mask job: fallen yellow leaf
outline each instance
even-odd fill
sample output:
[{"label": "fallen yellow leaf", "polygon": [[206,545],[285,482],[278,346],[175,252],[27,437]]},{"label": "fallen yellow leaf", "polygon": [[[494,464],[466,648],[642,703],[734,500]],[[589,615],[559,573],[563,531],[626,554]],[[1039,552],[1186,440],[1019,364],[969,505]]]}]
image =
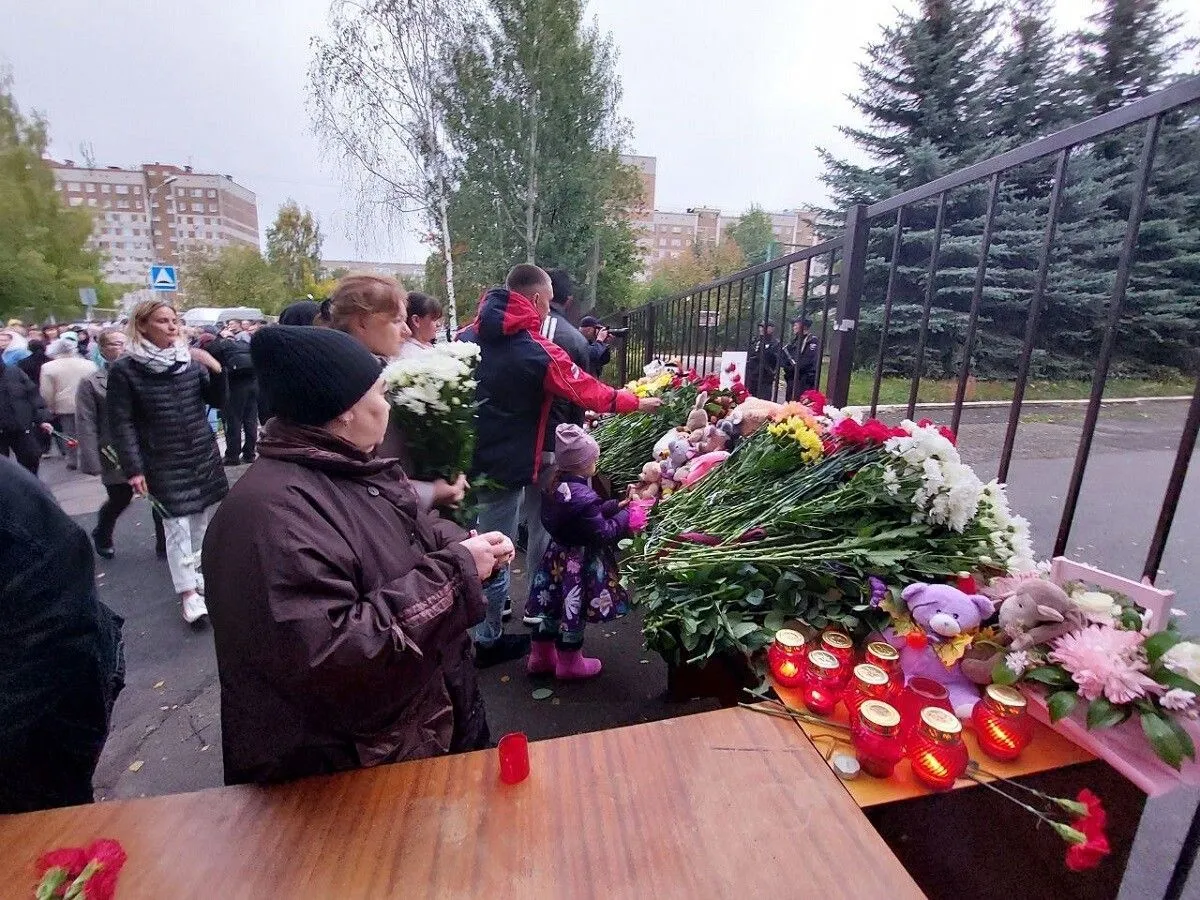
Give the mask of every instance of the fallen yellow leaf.
[{"label": "fallen yellow leaf", "polygon": [[142,768],[144,764],[144,760],[137,760],[129,765],[128,770],[132,772],[138,772]]}]

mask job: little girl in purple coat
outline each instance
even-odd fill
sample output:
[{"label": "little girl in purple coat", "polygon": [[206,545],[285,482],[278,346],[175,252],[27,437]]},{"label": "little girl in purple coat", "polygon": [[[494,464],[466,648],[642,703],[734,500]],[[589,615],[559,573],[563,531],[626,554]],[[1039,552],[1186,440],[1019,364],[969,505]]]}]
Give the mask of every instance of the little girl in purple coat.
[{"label": "little girl in purple coat", "polygon": [[554,435],[556,472],[542,501],[541,518],[551,540],[532,581],[525,616],[541,618],[535,629],[527,669],[530,674],[553,673],[558,679],[584,679],[600,674],[602,661],[581,655],[585,622],[604,622],[626,614],[629,606],[628,592],[620,582],[615,551],[617,542],[633,530],[645,525],[645,511],[639,506],[629,509],[629,500],[602,502],[588,481],[595,472],[599,451],[597,443],[579,425],[559,424]]}]

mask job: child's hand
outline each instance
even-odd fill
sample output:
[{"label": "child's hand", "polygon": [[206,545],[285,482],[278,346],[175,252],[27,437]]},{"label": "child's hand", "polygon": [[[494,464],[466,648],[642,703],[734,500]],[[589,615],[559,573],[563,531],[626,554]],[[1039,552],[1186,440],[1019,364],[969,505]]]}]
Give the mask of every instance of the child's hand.
[{"label": "child's hand", "polygon": [[624,509],[633,501],[637,498],[635,486],[631,485],[627,487],[625,498],[619,502],[619,508]]}]

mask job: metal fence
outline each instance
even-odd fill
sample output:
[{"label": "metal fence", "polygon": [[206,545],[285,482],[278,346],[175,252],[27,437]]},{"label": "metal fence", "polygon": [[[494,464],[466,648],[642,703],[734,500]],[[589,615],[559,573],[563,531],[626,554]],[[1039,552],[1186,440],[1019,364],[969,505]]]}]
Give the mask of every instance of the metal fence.
[{"label": "metal fence", "polygon": [[[609,319],[630,329],[618,362],[622,382],[653,359],[677,359],[700,372],[715,372],[723,350],[747,351],[761,323],[772,323],[777,341],[788,342],[793,318],[807,313],[822,347],[817,376],[832,404],[846,405],[857,373],[858,392],[865,392],[864,380],[870,376],[869,407],[875,415],[886,370],[894,368],[898,284],[906,278],[910,294],[919,282],[913,353],[901,369],[909,381],[906,410],[910,417],[921,400],[922,379],[930,365],[931,316],[939,308],[947,279],[943,241],[967,196],[978,210],[970,251],[974,267],[957,263],[963,309],[948,329],[954,349],[941,360],[942,372],[956,371],[950,424],[957,431],[974,373],[974,357],[985,291],[997,287],[989,263],[995,252],[999,217],[1016,184],[1039,205],[1038,234],[1023,237],[1026,248],[1037,256],[1023,290],[1024,340],[1013,348],[1012,395],[998,469],[999,480],[1007,479],[1040,334],[1039,328],[1059,257],[1071,249],[1056,242],[1066,197],[1072,189],[1071,164],[1096,158],[1099,148],[1120,145],[1114,156],[1129,163],[1120,176],[1128,211],[1107,278],[1111,280],[1097,303],[1097,334],[1090,395],[1054,547],[1054,556],[1066,550],[1121,325],[1164,121],[1176,128],[1200,99],[1200,78],[1192,78],[1130,105],[975,164],[888,199],[850,209],[840,236]],[[1177,453],[1143,571],[1151,582],[1157,576],[1200,426],[1200,384],[1197,380]],[[908,237],[920,231],[925,254],[918,263],[903,260]],[[866,341],[859,326],[862,312],[870,313],[878,336]],[[747,385],[761,396],[779,396],[780,387],[773,383]],[[870,301],[863,303],[869,281],[873,287]],[[1189,208],[1193,216],[1200,207],[1199,198]]]}]

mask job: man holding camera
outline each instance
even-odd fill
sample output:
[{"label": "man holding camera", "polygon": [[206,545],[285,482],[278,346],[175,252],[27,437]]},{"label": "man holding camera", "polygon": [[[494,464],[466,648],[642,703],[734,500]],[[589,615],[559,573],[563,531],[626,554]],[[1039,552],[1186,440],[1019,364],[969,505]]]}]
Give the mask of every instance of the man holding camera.
[{"label": "man holding camera", "polygon": [[598,378],[601,377],[603,367],[610,361],[612,350],[610,345],[614,335],[609,329],[601,325],[597,318],[590,316],[585,316],[581,321],[579,330],[587,340],[589,345],[590,367],[591,374]]}]

